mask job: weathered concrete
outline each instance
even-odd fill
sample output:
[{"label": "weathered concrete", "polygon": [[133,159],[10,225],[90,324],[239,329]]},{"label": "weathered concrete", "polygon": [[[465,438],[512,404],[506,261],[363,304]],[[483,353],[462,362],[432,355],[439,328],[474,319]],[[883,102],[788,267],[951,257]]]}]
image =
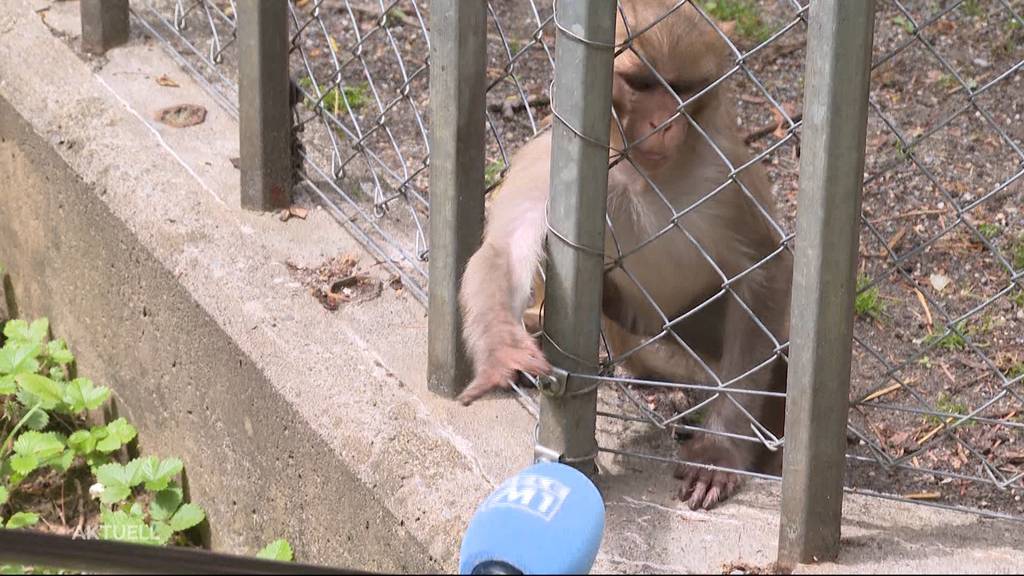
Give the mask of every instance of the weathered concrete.
[{"label": "weathered concrete", "polygon": [[[77,3],[42,0],[5,0],[0,9],[0,260],[9,270],[22,316],[49,315],[56,333],[71,340],[82,373],[116,389],[119,410],[139,425],[144,452],[183,457],[188,468],[193,498],[209,510],[215,548],[248,553],[273,537],[288,536],[302,559],[368,569],[406,571],[453,570],[461,531],[477,503],[498,481],[530,461],[533,420],[513,399],[497,399],[463,409],[426,391],[426,312],[413,299],[387,288],[379,299],[328,314],[291,277],[285,262],[314,266],[330,256],[361,250],[324,211],[313,211],[305,222],[240,211],[238,173],[228,160],[238,155],[237,125],[158,48],[135,34],[130,44],[94,61],[75,54]],[[674,486],[666,467],[628,465],[603,456],[601,485],[608,503],[608,529],[597,569],[618,572],[709,572],[735,561],[761,567],[773,560],[778,529],[778,488],[758,483],[713,513],[693,513],[672,498]],[[843,551],[839,563],[801,568],[809,572],[1024,572],[1020,525],[851,496],[846,505]],[[184,102],[204,104],[210,110],[205,124],[186,129],[171,129],[152,120],[156,109]],[[630,441],[620,429],[604,428],[603,444]],[[166,73],[180,88],[160,87],[154,79]]]}]

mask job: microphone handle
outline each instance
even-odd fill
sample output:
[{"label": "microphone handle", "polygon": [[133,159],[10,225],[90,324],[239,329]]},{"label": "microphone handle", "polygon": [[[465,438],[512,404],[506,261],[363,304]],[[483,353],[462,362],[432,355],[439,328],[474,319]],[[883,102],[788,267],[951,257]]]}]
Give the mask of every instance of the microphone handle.
[{"label": "microphone handle", "polygon": [[494,560],[490,560],[476,565],[470,574],[475,575],[523,575],[522,571],[508,563]]}]

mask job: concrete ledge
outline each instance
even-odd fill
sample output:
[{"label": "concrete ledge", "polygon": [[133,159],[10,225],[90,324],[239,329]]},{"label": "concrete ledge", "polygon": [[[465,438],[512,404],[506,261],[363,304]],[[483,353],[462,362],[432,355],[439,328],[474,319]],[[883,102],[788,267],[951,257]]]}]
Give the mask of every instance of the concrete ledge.
[{"label": "concrete ledge", "polygon": [[[49,315],[55,333],[71,341],[82,373],[116,389],[118,409],[138,425],[144,452],[184,458],[194,499],[209,510],[214,548],[250,553],[274,537],[289,537],[302,560],[371,570],[410,572],[454,570],[460,535],[477,503],[498,481],[530,462],[534,421],[512,398],[494,399],[465,409],[428,393],[426,386],[426,317],[418,302],[386,287],[380,298],[328,314],[291,276],[286,261],[310,267],[341,253],[358,253],[369,268],[373,260],[323,211],[313,210],[308,220],[279,221],[275,216],[240,212],[238,174],[229,159],[238,155],[237,124],[157,47],[135,33],[130,44],[96,60],[77,55],[77,2],[6,0],[0,7],[0,261],[8,267],[21,316]],[[774,559],[778,525],[778,487],[756,483],[714,513],[692,513],[673,498],[676,487],[665,467],[602,457],[601,486],[608,505],[608,528],[596,570],[616,572],[712,572],[734,562],[761,567]],[[839,563],[800,567],[805,572],[1024,572],[1019,525],[860,497],[846,498],[845,545]],[[187,129],[168,128],[152,120],[157,109],[185,102],[208,107],[206,123]],[[615,446],[629,432],[605,427],[601,443]],[[155,79],[166,73],[180,88],[159,86]]]},{"label": "concrete ledge", "polygon": [[[98,60],[84,59],[73,50],[74,30],[55,36],[46,24],[75,21],[63,11],[77,11],[77,3],[11,0],[0,9],[0,257],[9,270],[21,316],[49,315],[55,333],[69,340],[78,355],[80,372],[117,390],[119,409],[138,425],[144,452],[180,455],[187,464],[194,499],[209,509],[214,548],[250,553],[273,537],[288,536],[303,559],[383,571],[431,571],[455,566],[458,536],[477,501],[507,472],[529,460],[531,421],[521,410],[518,421],[496,403],[472,414],[430,395],[423,384],[425,316],[418,302],[390,290],[362,309],[329,314],[291,278],[285,261],[312,266],[338,254],[361,250],[324,211],[314,211],[307,221],[280,222],[275,216],[238,211],[238,174],[229,161],[238,152],[237,125],[156,46],[138,39]],[[155,110],[181,102],[200,103],[210,108],[206,123],[183,131],[155,123]],[[165,73],[182,87],[161,89],[154,80]],[[508,435],[482,434],[496,422],[507,422]]]}]

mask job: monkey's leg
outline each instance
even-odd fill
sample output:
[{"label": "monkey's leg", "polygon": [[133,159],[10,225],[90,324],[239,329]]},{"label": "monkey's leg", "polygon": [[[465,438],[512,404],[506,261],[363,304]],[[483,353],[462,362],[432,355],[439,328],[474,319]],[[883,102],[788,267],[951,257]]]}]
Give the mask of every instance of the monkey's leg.
[{"label": "monkey's leg", "polygon": [[[763,425],[779,437],[782,433],[780,416],[784,415],[784,399],[739,393],[730,395],[722,392],[713,402],[704,427],[710,431],[698,435],[681,447],[682,460],[736,470],[752,470],[757,460],[767,451],[760,442],[738,438],[753,436],[752,426]],[[745,374],[743,378],[729,385],[728,389],[785,392],[786,366],[777,359],[749,374],[752,369],[771,358],[774,352],[772,342],[737,302],[732,301],[726,310],[724,352],[720,379],[726,382]],[[734,493],[741,483],[736,473],[681,464],[675,474],[683,480],[679,498],[688,501],[691,508],[711,508]],[[778,337],[785,338],[784,310],[763,307],[764,317],[758,315],[768,328]]]},{"label": "monkey's leg", "polygon": [[[635,378],[667,381],[671,382],[708,384],[710,380],[709,376],[692,356],[684,350],[669,335],[652,341],[627,331],[612,320],[605,318],[602,324],[606,340],[615,360],[621,359],[623,365]],[[718,363],[713,359],[705,359],[714,371]]]}]

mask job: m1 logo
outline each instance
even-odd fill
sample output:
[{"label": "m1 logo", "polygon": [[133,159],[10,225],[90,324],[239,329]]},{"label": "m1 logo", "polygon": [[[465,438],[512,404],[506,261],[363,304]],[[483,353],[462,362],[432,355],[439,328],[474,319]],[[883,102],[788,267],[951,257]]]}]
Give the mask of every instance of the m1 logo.
[{"label": "m1 logo", "polygon": [[483,510],[499,507],[508,507],[518,509],[540,517],[546,522],[550,521],[558,511],[571,491],[568,487],[554,479],[544,476],[526,474],[514,477],[503,484],[482,506]]}]

